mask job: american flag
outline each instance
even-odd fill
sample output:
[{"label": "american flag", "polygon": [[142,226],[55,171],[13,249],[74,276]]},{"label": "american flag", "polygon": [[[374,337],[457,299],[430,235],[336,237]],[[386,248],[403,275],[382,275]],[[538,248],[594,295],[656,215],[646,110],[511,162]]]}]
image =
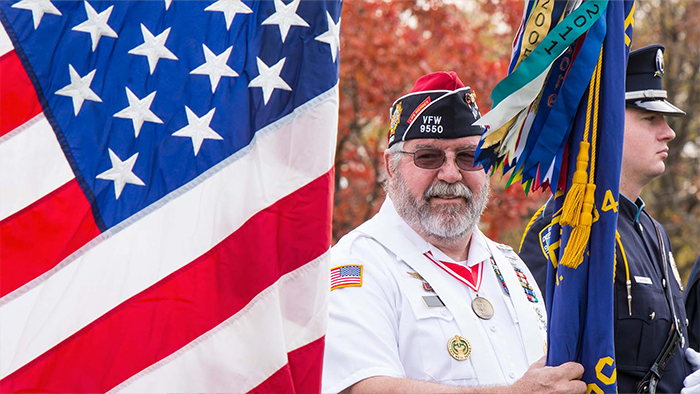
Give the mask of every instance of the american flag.
[{"label": "american flag", "polygon": [[149,1],[129,2],[23,0],[0,2],[0,298],[0,392],[319,392],[327,308],[333,162],[338,112],[338,53],[341,5],[339,1]]},{"label": "american flag", "polygon": [[353,286],[362,286],[362,265],[344,265],[331,269],[331,291],[337,288]]}]

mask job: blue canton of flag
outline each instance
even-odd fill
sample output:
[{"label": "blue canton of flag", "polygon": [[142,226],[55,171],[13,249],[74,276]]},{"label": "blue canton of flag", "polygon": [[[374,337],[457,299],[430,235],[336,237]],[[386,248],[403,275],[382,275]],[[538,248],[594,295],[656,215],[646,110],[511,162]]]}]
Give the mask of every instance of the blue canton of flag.
[{"label": "blue canton of flag", "polygon": [[320,392],[327,310],[334,158],[338,117],[338,77],[341,1],[73,1],[23,0],[0,2],[0,181],[0,392]]},{"label": "blue canton of flag", "polygon": [[342,278],[352,276],[359,277],[361,273],[361,268],[358,266],[346,266],[340,268],[340,277]]}]

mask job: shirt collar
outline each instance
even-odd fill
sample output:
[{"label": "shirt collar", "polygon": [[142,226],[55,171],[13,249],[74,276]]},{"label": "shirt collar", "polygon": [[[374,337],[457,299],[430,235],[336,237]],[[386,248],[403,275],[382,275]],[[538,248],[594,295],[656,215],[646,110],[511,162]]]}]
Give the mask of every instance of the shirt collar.
[{"label": "shirt collar", "polygon": [[639,196],[635,202],[632,201],[622,194],[620,194],[620,214],[632,220],[635,225],[638,221],[640,216],[645,207],[645,202]]}]

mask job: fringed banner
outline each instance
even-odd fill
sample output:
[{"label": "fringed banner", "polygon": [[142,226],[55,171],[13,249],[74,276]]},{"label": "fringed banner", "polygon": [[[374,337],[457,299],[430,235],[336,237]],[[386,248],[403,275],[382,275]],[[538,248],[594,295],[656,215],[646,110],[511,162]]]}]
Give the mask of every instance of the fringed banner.
[{"label": "fringed banner", "polygon": [[498,172],[508,177],[507,185],[520,182],[526,191],[550,188],[554,196],[554,212],[546,248],[549,259],[546,295],[548,310],[548,365],[559,365],[568,361],[577,361],[585,367],[584,379],[590,392],[615,393],[617,389],[614,338],[614,264],[617,211],[603,201],[618,200],[624,124],[624,80],[632,32],[633,0],[555,2],[548,0],[530,0],[515,39],[509,74],[492,92],[494,107],[476,123],[489,127],[482,137],[476,158],[492,175]]}]

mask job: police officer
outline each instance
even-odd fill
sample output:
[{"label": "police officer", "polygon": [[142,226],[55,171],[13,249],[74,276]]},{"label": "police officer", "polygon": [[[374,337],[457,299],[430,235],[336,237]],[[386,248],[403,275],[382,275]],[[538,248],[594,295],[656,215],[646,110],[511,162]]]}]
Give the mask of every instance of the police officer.
[{"label": "police officer", "polygon": [[[664,159],[668,156],[668,143],[676,136],[663,116],[684,116],[684,112],[667,101],[667,93],[662,86],[662,77],[664,72],[663,45],[652,45],[630,52],[626,77],[626,96],[625,129],[617,229],[619,236],[616,253],[615,298],[615,339],[618,391],[622,393],[633,392],[679,392],[684,387],[683,380],[696,369],[687,361],[685,350],[688,346],[687,322],[682,299],[682,286],[671,251],[670,239],[662,226],[647,213],[644,202],[640,197],[641,190],[653,179],[665,171]],[[548,260],[545,254],[552,215],[552,198],[536,215],[521,242],[520,256],[534,274],[539,285],[544,287]]]},{"label": "police officer", "polygon": [[545,312],[541,295],[524,264],[513,250],[490,240],[479,231],[477,223],[488,198],[488,178],[482,167],[474,165],[474,152],[484,129],[470,125],[480,117],[474,95],[452,72],[438,72],[420,78],[410,93],[398,99],[392,107],[389,146],[384,156],[388,174],[387,198],[377,215],[342,238],[332,250],[331,292],[322,384],[322,392],[442,392],[480,393],[509,392],[566,393],[585,392],[586,386],[580,379],[584,368],[579,364],[570,362],[557,367],[545,367],[543,356],[546,337]]}]

